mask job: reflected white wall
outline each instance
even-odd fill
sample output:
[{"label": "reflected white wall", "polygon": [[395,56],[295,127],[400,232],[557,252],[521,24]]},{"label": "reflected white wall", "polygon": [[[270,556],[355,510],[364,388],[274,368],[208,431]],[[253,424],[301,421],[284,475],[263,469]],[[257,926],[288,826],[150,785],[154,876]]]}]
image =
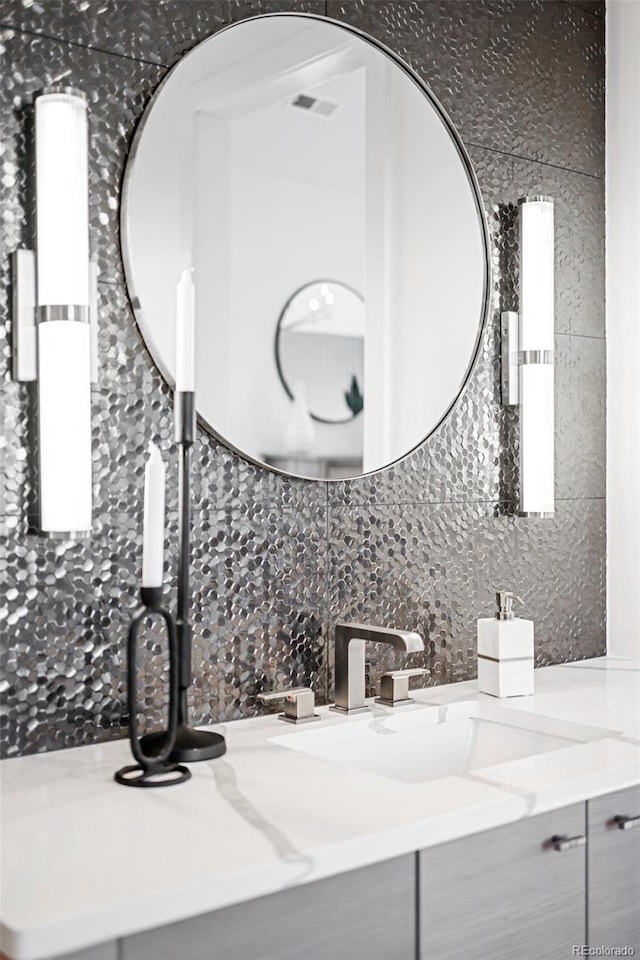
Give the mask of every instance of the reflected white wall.
[{"label": "reflected white wall", "polygon": [[[232,251],[229,368],[243,373],[241,382],[230,383],[226,407],[230,436],[241,438],[245,449],[264,454],[284,453],[284,433],[291,406],[277,372],[274,350],[276,326],[281,310],[294,291],[311,280],[326,277],[342,281],[357,289],[362,289],[364,265],[362,251],[364,225],[361,197],[345,191],[267,176],[237,168],[233,175],[231,246]],[[362,426],[359,418],[350,424],[332,425],[317,424],[314,455],[356,455],[362,446]],[[274,235],[296,238],[287,248],[286,257]]]},{"label": "reflected white wall", "polygon": [[[423,95],[416,87],[408,89],[405,78],[389,67],[373,63],[367,68],[368,118],[373,127],[367,141],[376,155],[369,166],[368,203],[369,223],[378,227],[369,233],[367,298],[372,326],[379,323],[380,329],[366,344],[379,354],[370,360],[384,384],[379,413],[365,428],[366,459],[373,463],[398,458],[424,438],[425,426],[437,423],[456,394],[467,368],[461,358],[470,361],[480,318],[480,294],[483,282],[483,265],[478,253],[482,236],[463,164],[453,161],[450,137],[434,111],[425,112]],[[468,264],[461,277],[460,264]]]}]

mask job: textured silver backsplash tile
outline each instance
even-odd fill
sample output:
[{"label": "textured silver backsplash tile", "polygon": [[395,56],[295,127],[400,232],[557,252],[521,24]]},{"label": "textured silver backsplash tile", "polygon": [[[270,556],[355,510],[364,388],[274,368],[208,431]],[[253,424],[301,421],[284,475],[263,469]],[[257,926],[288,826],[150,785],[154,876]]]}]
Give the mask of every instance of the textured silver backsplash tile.
[{"label": "textured silver backsplash tile", "polygon": [[[2,229],[7,251],[32,242],[27,217],[29,196],[33,178],[26,133],[31,115],[30,104],[33,94],[46,85],[61,82],[80,87],[88,95],[90,123],[90,231],[92,254],[98,258],[99,276],[102,281],[119,280],[121,272],[117,229],[121,175],[130,137],[147,100],[165,72],[163,68],[129,59],[105,55],[99,52],[3,28],[0,32],[3,68],[0,72],[0,87],[2,98],[2,186],[3,208]],[[6,270],[6,257],[1,266]]]},{"label": "textured silver backsplash tile", "polygon": [[[504,515],[492,504],[416,504],[331,507],[329,518],[329,584],[331,621],[342,619],[375,623],[419,631],[425,640],[425,653],[404,656],[370,644],[367,658],[369,695],[375,694],[383,670],[406,665],[428,668],[427,685],[463,680],[476,675],[476,618],[494,613],[494,592],[502,587],[512,589],[524,599],[523,615],[535,621],[536,661],[539,665],[601,654],[604,629],[605,573],[605,501],[559,501],[554,521],[532,522]],[[576,597],[590,598],[583,610]]]},{"label": "textured silver backsplash tile", "polygon": [[134,597],[127,589],[131,544],[126,531],[119,540],[115,533],[108,538],[94,537],[89,548],[82,544],[56,544],[36,538],[20,538],[19,543],[0,543],[0,573],[5,589],[3,599],[3,631],[7,642],[2,661],[8,677],[3,699],[3,734],[8,754],[87,743],[103,735],[123,735],[126,712],[123,686],[125,621]]},{"label": "textured silver backsplash tile", "polygon": [[467,612],[475,609],[474,519],[487,513],[493,517],[493,507],[482,504],[412,504],[331,506],[329,518],[329,586],[331,622],[340,619],[373,623],[418,631],[425,640],[425,653],[404,657],[378,645],[367,650],[368,691],[376,690],[382,670],[402,665],[425,666],[430,672],[428,682],[434,684],[464,679],[474,675],[475,653],[470,631],[472,620],[465,622],[462,604],[466,601]]},{"label": "textured silver backsplash tile", "polygon": [[463,141],[597,175],[604,176],[604,21],[573,5],[547,0],[341,0],[328,0],[328,16],[354,25],[392,47],[426,80],[459,130]]},{"label": "textured silver backsplash tile", "polygon": [[100,50],[161,65],[171,66],[196,43],[233,22],[255,16],[280,11],[324,14],[325,0],[288,0],[285,6],[273,0],[161,0],[94,0],[79,3],[68,0],[0,0],[0,22],[27,31],[37,33]]},{"label": "textured silver backsplash tile", "polygon": [[529,522],[515,518],[508,533],[498,524],[482,524],[480,553],[482,561],[478,566],[479,609],[487,615],[492,612],[494,588],[507,584],[524,600],[523,615],[534,619],[536,661],[539,665],[602,655],[604,651],[606,521],[604,500],[582,500],[556,501],[556,516],[548,522]]},{"label": "textured silver backsplash tile", "polygon": [[[513,585],[536,621],[538,662],[555,662],[604,652],[604,500],[559,501],[556,520],[532,525],[506,515],[517,492],[517,413],[499,406],[497,313],[513,302],[517,287],[514,202],[521,193],[545,189],[557,198],[558,244],[557,493],[564,498],[604,497],[603,185],[601,179],[506,155],[502,149],[601,174],[602,34],[596,16],[568,3],[351,3],[342,13],[410,57],[450,109],[469,145],[485,199],[492,237],[494,278],[492,313],[475,370],[457,409],[436,434],[400,464],[358,482],[330,484],[289,480],[247,463],[208,436],[200,435],[194,451],[194,717],[201,722],[252,714],[258,689],[310,682],[322,701],[328,694],[331,625],[339,614],[424,629],[431,684],[475,675],[475,617],[491,609],[494,586]],[[324,3],[229,2],[225,0],[0,2],[0,20],[19,29],[2,29],[1,227],[5,252],[30,241],[27,219],[25,101],[34,90],[61,77],[89,93],[91,118],[91,237],[100,265],[100,387],[93,400],[95,530],[89,543],[53,544],[27,533],[26,509],[33,481],[27,387],[9,380],[10,332],[6,298],[0,298],[3,490],[0,548],[3,743],[6,753],[18,754],[124,735],[128,719],[124,678],[127,621],[137,602],[141,544],[141,494],[147,442],[158,441],[168,466],[167,599],[174,602],[177,477],[171,396],[144,347],[128,305],[118,247],[118,209],[122,171],[134,126],[166,67],[195,42],[234,19],[285,8],[323,12]],[[166,665],[163,639],[151,625],[145,636],[141,696],[148,726],[161,724]],[[370,674],[372,685],[387,660],[373,649]],[[7,288],[7,260],[1,258],[0,279]],[[329,0],[330,15],[340,15],[340,5]]]},{"label": "textured silver backsplash tile", "polygon": [[[553,197],[555,202],[554,216],[556,241],[555,278],[556,283],[555,316],[556,332],[603,338],[605,334],[604,323],[604,261],[605,211],[604,180],[590,176],[578,176],[573,172],[517,158],[506,157],[481,148],[471,146],[469,151],[480,185],[484,201],[489,210],[516,202],[520,196],[541,194]],[[499,265],[503,309],[517,309],[517,260],[506,273]],[[510,240],[515,251],[515,229]],[[499,224],[497,232],[504,231],[504,224]]]},{"label": "textured silver backsplash tile", "polygon": [[[3,737],[7,755],[86,743],[109,736],[123,736],[128,718],[125,685],[125,647],[128,621],[137,604],[142,534],[136,510],[130,517],[114,514],[112,523],[88,543],[56,543],[35,537],[0,541],[0,577],[4,585],[2,604],[4,638]],[[192,568],[194,647],[194,683],[192,698],[195,720],[230,719],[256,712],[257,691],[310,683],[322,701],[326,699],[326,606],[326,508],[282,508],[250,501],[210,513],[195,511]],[[148,635],[139,694],[148,727],[162,725],[166,660],[164,641],[152,630]],[[176,517],[170,514],[166,545],[168,562],[176,569]],[[131,479],[132,498],[138,500],[140,481]],[[175,603],[174,590],[167,591],[167,602]]]},{"label": "textured silver backsplash tile", "polygon": [[275,507],[246,498],[224,508],[199,509],[194,522],[197,545],[193,552],[194,658],[194,718],[205,721],[213,715],[225,720],[257,712],[256,694],[263,691],[310,684],[320,699],[326,700],[326,639],[324,635],[326,593],[327,507]]},{"label": "textured silver backsplash tile", "polygon": [[604,498],[606,493],[606,360],[605,341],[600,338],[560,336],[555,337],[555,384],[556,394],[555,415],[556,419],[555,448],[556,496],[563,498]]},{"label": "textured silver backsplash tile", "polygon": [[565,2],[575,5],[593,14],[601,17],[605,17],[605,0],[565,0]]}]

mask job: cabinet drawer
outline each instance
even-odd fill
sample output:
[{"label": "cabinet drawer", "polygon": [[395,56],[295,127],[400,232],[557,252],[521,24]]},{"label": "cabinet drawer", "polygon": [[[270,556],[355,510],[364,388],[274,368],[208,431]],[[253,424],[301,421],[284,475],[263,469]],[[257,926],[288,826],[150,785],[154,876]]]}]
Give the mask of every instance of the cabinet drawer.
[{"label": "cabinet drawer", "polygon": [[553,960],[566,960],[573,955],[572,948],[585,943],[585,879],[586,845],[576,845],[562,851],[556,851],[549,842],[553,835],[585,838],[586,805],[578,804],[423,851],[420,855],[420,914],[421,960]]},{"label": "cabinet drawer", "polygon": [[588,802],[588,863],[589,873],[588,896],[588,920],[589,942],[590,946],[635,947],[636,955],[640,953],[640,819],[637,826],[621,830],[615,817],[640,818],[640,787],[631,787]]},{"label": "cabinet drawer", "polygon": [[121,960],[391,960],[415,960],[415,855],[408,855],[369,867],[319,881],[126,938],[121,942]]}]

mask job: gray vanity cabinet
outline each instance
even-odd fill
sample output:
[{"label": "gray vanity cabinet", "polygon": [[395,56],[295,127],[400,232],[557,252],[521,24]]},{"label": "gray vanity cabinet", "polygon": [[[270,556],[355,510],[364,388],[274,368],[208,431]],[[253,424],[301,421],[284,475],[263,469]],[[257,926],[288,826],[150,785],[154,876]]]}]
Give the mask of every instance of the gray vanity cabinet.
[{"label": "gray vanity cabinet", "polygon": [[[572,956],[573,946],[585,944],[585,870],[586,864],[585,827],[585,804],[581,803],[422,851],[419,857],[420,960],[564,960]],[[580,839],[556,849],[551,841],[554,836]]]},{"label": "gray vanity cabinet", "polygon": [[640,787],[632,787],[588,802],[588,920],[589,942],[590,946],[634,947],[636,955],[640,954]]},{"label": "gray vanity cabinet", "polygon": [[416,896],[415,855],[411,854],[355,871],[314,882],[124,939],[121,944],[121,960],[391,960],[416,960],[415,900]]},{"label": "gray vanity cabinet", "polygon": [[361,869],[297,887],[135,935],[115,943],[69,955],[59,960],[150,960],[416,960],[518,960],[568,960],[580,946],[633,947],[640,956],[640,825],[640,786],[506,825]]}]

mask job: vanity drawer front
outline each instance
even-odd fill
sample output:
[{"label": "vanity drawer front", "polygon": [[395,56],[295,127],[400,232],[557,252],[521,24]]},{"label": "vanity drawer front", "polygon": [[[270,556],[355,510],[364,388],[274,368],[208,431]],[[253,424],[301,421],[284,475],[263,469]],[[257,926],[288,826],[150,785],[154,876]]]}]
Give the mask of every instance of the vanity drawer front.
[{"label": "vanity drawer front", "polygon": [[588,909],[589,944],[593,946],[634,947],[636,954],[640,954],[640,821],[627,820],[627,829],[620,829],[614,819],[618,817],[635,818],[640,817],[640,787],[636,786],[588,801],[588,834],[589,838],[588,859],[589,872]]},{"label": "vanity drawer front", "polygon": [[586,821],[585,804],[581,803],[422,851],[420,855],[420,902],[421,960],[555,960],[565,960],[573,955],[572,948],[585,943],[585,881],[586,845],[578,845],[558,852],[547,843],[552,836],[581,837],[584,844]]},{"label": "vanity drawer front", "polygon": [[393,860],[319,881],[126,938],[122,942],[121,960],[391,960],[415,960],[415,855],[407,855]]}]

